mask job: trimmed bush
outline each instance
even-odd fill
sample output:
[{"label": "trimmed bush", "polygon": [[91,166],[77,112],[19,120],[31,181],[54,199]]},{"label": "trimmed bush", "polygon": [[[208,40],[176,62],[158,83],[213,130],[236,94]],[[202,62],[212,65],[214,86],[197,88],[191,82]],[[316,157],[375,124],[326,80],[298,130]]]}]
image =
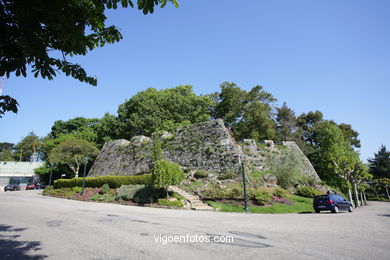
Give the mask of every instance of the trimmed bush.
[{"label": "trimmed bush", "polygon": [[275,188],[272,192],[273,196],[281,198],[286,198],[288,197],[288,193],[285,189],[278,187],[279,188]]},{"label": "trimmed bush", "polygon": [[118,190],[117,188],[115,199],[118,200],[133,200],[134,198],[135,193],[139,190],[145,187],[145,185],[122,185]]},{"label": "trimmed bush", "polygon": [[312,198],[318,195],[321,195],[322,193],[316,189],[312,187],[308,186],[300,186],[302,187],[298,187],[296,191],[296,194],[304,197]]},{"label": "trimmed bush", "polygon": [[139,189],[134,195],[133,201],[140,204],[149,204],[155,202],[157,199],[166,195],[166,192],[162,189],[156,189],[151,186],[152,185],[148,185],[143,188]]},{"label": "trimmed bush", "polygon": [[[85,187],[91,187],[93,188],[98,187],[102,187],[105,183],[111,188],[118,188],[123,185],[131,185],[140,184],[147,185],[151,183],[151,174],[144,174],[146,175],[124,176],[110,176],[88,177],[85,178]],[[63,188],[82,187],[82,177],[77,178],[67,179],[59,179],[54,182],[54,188]]]},{"label": "trimmed bush", "polygon": [[251,195],[252,199],[253,199],[260,205],[264,205],[268,203],[272,199],[272,195],[269,191],[263,190],[255,190]]}]

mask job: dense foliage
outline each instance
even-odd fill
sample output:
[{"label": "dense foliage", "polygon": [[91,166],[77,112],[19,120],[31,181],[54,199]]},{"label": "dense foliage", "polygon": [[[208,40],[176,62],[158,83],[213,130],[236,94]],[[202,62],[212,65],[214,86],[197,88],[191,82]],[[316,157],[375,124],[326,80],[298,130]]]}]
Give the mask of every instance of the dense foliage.
[{"label": "dense foliage", "polygon": [[53,163],[64,164],[68,165],[70,169],[74,172],[75,177],[78,177],[79,170],[82,164],[87,162],[92,158],[96,157],[99,151],[92,143],[86,140],[73,137],[67,139],[60,143],[54,148],[50,151],[49,156],[49,162]]},{"label": "dense foliage", "polygon": [[387,151],[385,146],[383,144],[379,149],[378,153],[375,153],[373,158],[369,159],[368,161],[370,164],[370,172],[374,177],[375,178],[390,178],[390,151]]},{"label": "dense foliage", "polygon": [[[0,43],[0,76],[6,73],[8,78],[14,71],[16,76],[26,76],[29,68],[35,77],[39,76],[50,80],[54,78],[58,72],[63,72],[66,76],[70,76],[80,81],[93,85],[97,85],[97,79],[87,75],[86,71],[79,65],[71,62],[71,57],[78,55],[85,55],[93,49],[120,41],[122,36],[119,30],[114,26],[105,25],[107,18],[105,14],[106,9],[115,9],[120,5],[124,8],[135,6],[132,0],[56,0],[46,1],[42,0],[26,1],[0,0],[0,30],[1,34]],[[179,6],[176,0],[143,0],[137,2],[138,7],[144,14],[153,13],[155,5],[163,7],[171,1],[175,6]],[[17,101],[9,96],[0,96],[0,117],[6,111],[17,112]]]},{"label": "dense foliage", "polygon": [[154,163],[152,170],[152,183],[153,187],[157,189],[162,188],[166,189],[171,185],[176,185],[180,183],[185,177],[185,175],[183,171],[180,166],[178,164],[163,160],[159,160]]},{"label": "dense foliage", "polygon": [[135,95],[119,106],[118,113],[118,118],[120,125],[122,138],[130,139],[132,136],[141,135],[151,136],[154,132],[164,130],[169,131],[173,131],[179,126],[187,125],[205,121],[210,118],[209,110],[213,103],[209,96],[198,96],[193,93],[192,86],[187,85],[169,89],[159,90],[150,88]]}]

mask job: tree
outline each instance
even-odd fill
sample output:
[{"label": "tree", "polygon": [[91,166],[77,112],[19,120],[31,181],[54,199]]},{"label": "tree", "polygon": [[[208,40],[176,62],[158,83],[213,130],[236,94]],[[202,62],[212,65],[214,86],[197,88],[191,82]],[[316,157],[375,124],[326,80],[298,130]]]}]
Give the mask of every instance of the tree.
[{"label": "tree", "polygon": [[258,141],[266,139],[271,139],[275,137],[275,123],[273,119],[273,112],[271,104],[277,100],[269,93],[263,90],[262,86],[258,85],[254,87],[248,92],[240,88],[234,83],[225,82],[220,85],[221,89],[217,101],[214,117],[223,119],[228,127],[232,130],[237,139],[252,138]]},{"label": "tree", "polygon": [[[22,75],[26,78],[28,66],[35,77],[39,76],[51,80],[59,71],[82,82],[97,86],[97,79],[88,75],[80,65],[72,63],[67,58],[78,55],[86,55],[88,51],[119,41],[123,38],[116,26],[106,26],[105,9],[116,9],[119,3],[123,8],[135,6],[131,0],[54,0],[50,1],[40,0],[31,1],[25,0],[16,1],[10,0],[0,0],[0,32],[1,36],[0,43],[0,76],[6,73],[8,78],[13,71],[18,76]],[[155,5],[163,7],[171,1],[177,8],[177,0],[137,0],[138,9],[142,10],[144,14],[153,13]],[[17,112],[17,101],[10,97],[0,97],[0,116],[6,111]]]},{"label": "tree", "polygon": [[117,117],[108,113],[106,113],[99,121],[94,128],[96,130],[97,136],[97,144],[101,146],[106,142],[110,140],[116,139],[120,139],[121,138],[120,134],[121,124]]},{"label": "tree", "polygon": [[345,139],[352,147],[359,148],[361,147],[360,140],[358,139],[359,133],[353,129],[351,125],[342,123],[337,126],[342,130],[343,135]]},{"label": "tree", "polygon": [[21,161],[34,161],[34,160],[38,161],[40,160],[42,155],[43,149],[42,139],[37,136],[34,132],[30,132],[27,136],[22,139],[16,146],[16,151],[14,154],[15,159]]},{"label": "tree", "polygon": [[52,163],[66,164],[73,172],[76,178],[78,176],[80,167],[83,163],[85,158],[89,158],[90,159],[96,157],[99,151],[94,144],[85,140],[73,137],[67,139],[62,142],[57,146],[50,151],[49,156],[49,161]]},{"label": "tree", "polygon": [[134,136],[139,135],[151,136],[152,133],[163,130],[170,131],[174,131],[177,127],[205,121],[209,120],[210,116],[209,112],[212,101],[209,96],[198,96],[194,94],[190,85],[161,90],[150,88],[144,91],[138,93],[119,106],[118,113],[118,117],[120,126],[121,138],[129,139]]},{"label": "tree", "polygon": [[370,164],[370,172],[374,177],[375,178],[390,178],[390,152],[386,150],[386,148],[383,144],[379,149],[378,153],[374,153],[374,157],[367,160]]},{"label": "tree", "polygon": [[12,161],[13,157],[13,153],[12,150],[5,150],[1,152],[0,155],[0,161]]},{"label": "tree", "polygon": [[7,150],[13,150],[15,146],[13,143],[4,142],[0,142],[0,153]]},{"label": "tree", "polygon": [[280,108],[276,108],[276,120],[277,124],[276,129],[276,135],[278,140],[281,141],[294,141],[298,139],[299,138],[297,134],[298,127],[297,124],[297,119],[293,110],[287,106],[288,105],[284,102],[282,106]]},{"label": "tree", "polygon": [[388,178],[382,178],[378,180],[379,184],[385,189],[386,193],[387,196],[390,201],[390,195],[388,190],[390,187],[390,179]]},{"label": "tree", "polygon": [[221,91],[218,96],[217,100],[217,104],[215,110],[214,118],[222,118],[228,128],[232,128],[233,124],[237,123],[242,116],[243,112],[244,100],[245,100],[246,92],[236,85],[235,83],[224,82],[220,85]]},{"label": "tree", "polygon": [[12,143],[5,142],[1,142],[0,145],[0,161],[12,161],[13,157],[13,151],[15,147],[16,146]]},{"label": "tree", "polygon": [[[50,137],[53,138],[57,138],[61,135],[67,134],[82,135],[83,136],[83,132],[88,132],[88,130],[93,129],[96,127],[100,120],[96,118],[88,119],[90,118],[79,117],[75,117],[77,118],[69,119],[68,121],[64,121],[60,120],[55,121],[51,129]],[[95,135],[94,137],[86,138],[87,139],[96,139]],[[86,136],[88,136],[88,134],[84,134]],[[90,140],[88,141],[92,141],[94,140]]]},{"label": "tree", "polygon": [[185,175],[181,168],[178,164],[163,160],[158,160],[153,164],[152,173],[152,186],[156,189],[164,188],[163,189],[167,190],[170,185],[175,185],[180,184],[180,183],[185,177]]},{"label": "tree", "polygon": [[7,95],[3,96],[0,96],[0,117],[1,119],[5,112],[10,111],[14,113],[17,113],[18,109],[18,105],[19,105],[17,101],[11,97]]}]

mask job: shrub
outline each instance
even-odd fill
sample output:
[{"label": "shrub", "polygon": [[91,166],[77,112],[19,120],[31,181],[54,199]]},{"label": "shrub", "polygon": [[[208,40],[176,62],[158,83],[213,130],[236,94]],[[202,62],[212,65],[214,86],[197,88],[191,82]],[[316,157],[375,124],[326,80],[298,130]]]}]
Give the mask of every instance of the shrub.
[{"label": "shrub", "polygon": [[204,178],[208,176],[209,172],[203,170],[199,170],[195,172],[194,177],[198,179],[200,178]]},{"label": "shrub", "polygon": [[268,203],[272,198],[272,194],[268,191],[264,190],[256,190],[252,192],[251,197],[253,199],[260,205],[264,205]]},{"label": "shrub", "polygon": [[152,175],[152,183],[153,187],[157,189],[162,188],[167,189],[169,185],[173,185],[180,184],[180,183],[185,177],[185,175],[181,168],[178,164],[163,160],[158,160],[153,164]]},{"label": "shrub", "polygon": [[74,193],[80,193],[82,189],[82,187],[73,187],[72,190]]},{"label": "shrub", "polygon": [[294,151],[286,149],[282,149],[280,154],[270,156],[269,161],[270,174],[276,176],[278,181],[278,185],[284,188],[288,188],[300,184],[304,181],[305,176],[301,172],[302,165],[302,161],[298,155]]},{"label": "shrub", "polygon": [[159,199],[157,203],[157,204],[161,206],[165,206],[181,208],[183,207],[183,203],[180,200],[170,201],[166,199]]},{"label": "shrub", "polygon": [[[151,174],[144,174],[146,175],[124,176],[109,176],[89,177],[85,178],[85,187],[90,187],[94,188],[97,187],[101,187],[105,184],[108,184],[110,188],[118,188],[123,185],[136,184],[142,184],[146,185],[151,183]],[[54,188],[63,188],[82,187],[82,177],[77,178],[67,179],[59,179],[54,182]]]},{"label": "shrub", "polygon": [[116,200],[133,200],[134,198],[135,193],[139,190],[145,187],[145,185],[123,185],[118,189],[117,189],[115,197]]},{"label": "shrub", "polygon": [[279,188],[275,188],[272,192],[272,195],[276,197],[283,198],[284,198],[288,197],[288,193],[285,189],[278,187]]},{"label": "shrub", "polygon": [[163,196],[164,192],[162,189],[156,189],[152,186],[150,185],[148,185],[140,189],[135,193],[133,198],[134,202],[141,204],[148,204],[156,201],[156,199]]},{"label": "shrub", "polygon": [[226,172],[218,176],[218,179],[221,180],[233,179],[235,176],[234,172],[230,171],[229,171],[227,172]]},{"label": "shrub", "polygon": [[99,193],[103,194],[108,193],[110,190],[110,188],[108,184],[103,184],[103,186],[101,188],[101,192]]},{"label": "shrub", "polygon": [[298,187],[296,191],[296,194],[304,197],[312,198],[318,195],[321,195],[322,193],[316,189],[312,187],[308,186],[300,186],[302,187]]},{"label": "shrub", "polygon": [[241,188],[232,188],[234,189],[224,188],[213,187],[207,190],[202,193],[202,198],[207,199],[242,199],[243,197],[243,192]]}]

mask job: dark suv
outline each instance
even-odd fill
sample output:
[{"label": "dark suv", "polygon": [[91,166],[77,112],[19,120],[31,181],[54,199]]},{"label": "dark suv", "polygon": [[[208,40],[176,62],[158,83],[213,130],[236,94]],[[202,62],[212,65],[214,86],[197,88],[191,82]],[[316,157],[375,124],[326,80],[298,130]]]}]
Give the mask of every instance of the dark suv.
[{"label": "dark suv", "polygon": [[19,185],[15,184],[10,184],[4,187],[4,189],[5,193],[7,191],[20,191],[21,189],[21,187]]},{"label": "dark suv", "polygon": [[320,213],[320,211],[330,211],[334,213],[337,213],[342,210],[351,212],[353,211],[352,202],[348,201],[341,196],[337,194],[329,194],[325,195],[320,195],[315,197],[313,201],[313,207],[316,213]]}]

